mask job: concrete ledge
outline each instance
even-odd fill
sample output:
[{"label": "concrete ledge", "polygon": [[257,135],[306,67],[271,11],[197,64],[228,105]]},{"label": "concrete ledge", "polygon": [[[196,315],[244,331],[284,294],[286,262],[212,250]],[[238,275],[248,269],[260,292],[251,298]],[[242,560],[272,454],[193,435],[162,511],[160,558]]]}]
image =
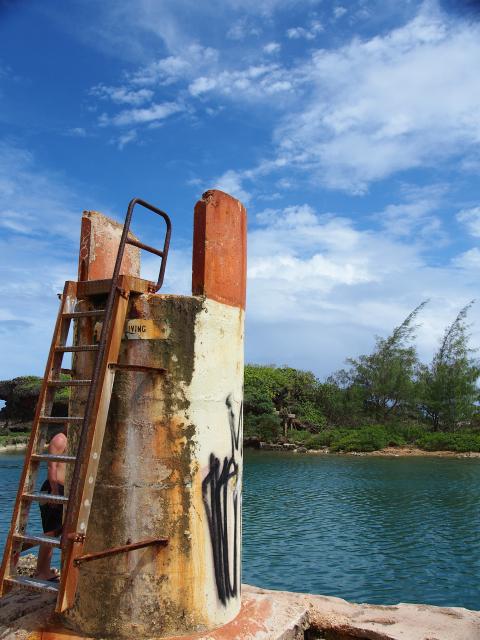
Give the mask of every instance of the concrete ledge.
[{"label": "concrete ledge", "polygon": [[[449,608],[410,604],[400,604],[393,606],[381,606],[361,604],[353,604],[339,598],[272,591],[243,585],[242,611],[234,621],[212,632],[172,637],[167,640],[349,640],[478,640],[480,636],[480,613],[462,608]],[[0,637],[4,640],[88,640],[83,636],[77,636],[68,631],[55,628],[52,613],[54,597],[15,591],[0,601]]]}]

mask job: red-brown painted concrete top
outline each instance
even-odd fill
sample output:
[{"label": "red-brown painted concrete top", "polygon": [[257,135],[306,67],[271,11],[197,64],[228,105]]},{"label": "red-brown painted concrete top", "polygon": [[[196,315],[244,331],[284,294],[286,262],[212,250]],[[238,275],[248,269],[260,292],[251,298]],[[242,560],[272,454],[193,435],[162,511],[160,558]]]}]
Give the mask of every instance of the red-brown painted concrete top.
[{"label": "red-brown painted concrete top", "polygon": [[219,190],[209,190],[204,193],[201,200],[196,203],[194,214],[194,225],[192,275],[192,295],[202,295],[222,303],[244,309],[246,300],[247,228],[247,216],[245,207],[235,198]]},{"label": "red-brown painted concrete top", "polygon": [[[119,223],[96,211],[84,211],[82,218],[80,240],[78,281],[110,279],[112,276],[123,226]],[[140,276],[140,250],[132,245],[126,245],[120,273],[137,277]]]}]

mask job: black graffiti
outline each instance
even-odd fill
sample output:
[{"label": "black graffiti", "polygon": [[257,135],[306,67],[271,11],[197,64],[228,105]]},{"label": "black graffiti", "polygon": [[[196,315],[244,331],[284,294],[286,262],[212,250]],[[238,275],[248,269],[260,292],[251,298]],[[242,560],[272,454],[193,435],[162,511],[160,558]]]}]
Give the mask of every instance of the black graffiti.
[{"label": "black graffiti", "polygon": [[[242,452],[243,404],[237,417],[234,412],[231,393],[226,400],[231,440],[231,456],[223,458],[223,463],[211,452],[209,459],[209,472],[202,483],[203,500],[207,516],[212,547],[215,578],[218,596],[223,605],[226,605],[229,599],[238,595],[239,589],[239,545],[241,518],[240,488],[240,468],[235,456]],[[233,531],[229,531],[228,522],[233,517]],[[233,491],[228,489],[233,485]]]}]

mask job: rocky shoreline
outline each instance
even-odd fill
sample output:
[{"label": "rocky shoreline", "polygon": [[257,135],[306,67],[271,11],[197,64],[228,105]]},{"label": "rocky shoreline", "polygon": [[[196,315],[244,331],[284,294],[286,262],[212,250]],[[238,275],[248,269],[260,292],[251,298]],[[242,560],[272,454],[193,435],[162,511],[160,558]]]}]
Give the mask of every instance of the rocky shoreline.
[{"label": "rocky shoreline", "polygon": [[245,448],[267,451],[273,451],[313,455],[332,455],[370,457],[434,457],[457,458],[480,458],[480,452],[431,451],[424,450],[410,446],[400,447],[387,447],[376,451],[366,452],[331,452],[328,447],[317,449],[309,449],[294,443],[272,443],[259,441],[257,442],[245,442]]},{"label": "rocky shoreline", "polygon": [[8,453],[18,451],[22,451],[26,450],[27,446],[27,440],[26,442],[11,444],[0,446],[0,454],[3,453]]},{"label": "rocky shoreline", "polygon": [[[401,447],[387,447],[379,450],[368,452],[331,452],[328,447],[317,449],[309,449],[294,443],[272,443],[260,441],[252,443],[247,441],[244,445],[246,449],[253,449],[267,451],[290,452],[288,453],[315,455],[332,455],[368,457],[431,457],[454,458],[480,458],[480,452],[430,451],[409,446]],[[0,446],[0,454],[24,451],[27,447],[28,441]]]},{"label": "rocky shoreline", "polygon": [[[263,451],[280,451],[284,453],[291,453],[304,454],[316,456],[328,455],[333,456],[349,456],[391,458],[405,458],[409,457],[416,458],[480,458],[480,451],[467,451],[459,453],[458,451],[427,451],[413,447],[386,447],[377,451],[340,451],[331,452],[329,448],[325,447],[321,449],[309,449],[299,446],[292,442],[286,442],[283,444],[272,442],[260,442],[254,446],[245,443],[245,449],[255,449]],[[28,441],[0,446],[0,454],[24,451],[27,447]]]}]

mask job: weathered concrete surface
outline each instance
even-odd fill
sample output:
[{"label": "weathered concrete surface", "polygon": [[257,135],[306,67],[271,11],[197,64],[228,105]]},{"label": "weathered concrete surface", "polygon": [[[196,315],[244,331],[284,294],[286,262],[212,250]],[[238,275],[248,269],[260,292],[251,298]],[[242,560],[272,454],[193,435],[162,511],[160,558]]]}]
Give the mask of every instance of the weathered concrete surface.
[{"label": "weathered concrete surface", "polygon": [[[243,585],[242,606],[241,612],[233,621],[214,631],[184,636],[172,636],[169,640],[336,640],[478,640],[480,636],[480,613],[461,608],[448,608],[410,604],[401,604],[394,606],[381,606],[349,603],[338,598],[271,591]],[[9,640],[88,640],[87,636],[80,636],[59,628],[58,623],[52,615],[55,597],[15,591],[0,601],[0,639]],[[118,638],[114,634],[110,640]]]},{"label": "weathered concrete surface", "polygon": [[[149,548],[81,566],[77,597],[74,607],[65,614],[64,623],[81,633],[146,637],[153,631],[159,636],[215,628],[234,618],[240,609],[241,488],[242,458],[243,310],[201,297],[145,294],[131,300],[119,362],[166,369],[167,373],[117,371],[94,496],[85,551],[89,552],[149,537],[168,537],[169,543],[167,548]],[[87,357],[75,359],[75,377],[89,377],[80,364],[87,366]],[[75,393],[74,411],[78,410],[80,391]]]},{"label": "weathered concrete surface", "polygon": [[[122,232],[123,225],[114,221],[100,213],[95,211],[84,211],[82,217],[80,243],[78,275],[78,281],[107,279],[112,277],[114,265]],[[140,277],[140,249],[131,245],[126,245],[120,273]]]}]

